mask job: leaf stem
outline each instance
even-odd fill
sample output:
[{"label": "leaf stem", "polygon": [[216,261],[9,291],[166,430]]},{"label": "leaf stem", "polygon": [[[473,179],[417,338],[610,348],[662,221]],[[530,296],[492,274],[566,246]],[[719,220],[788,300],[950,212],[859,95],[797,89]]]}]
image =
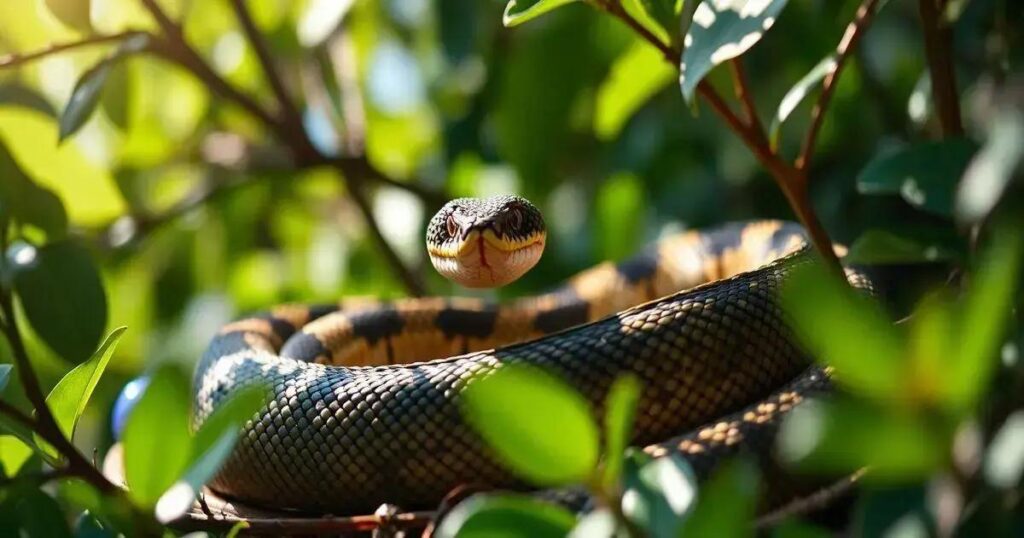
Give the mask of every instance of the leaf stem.
[{"label": "leaf stem", "polygon": [[146,35],[148,32],[137,30],[130,30],[114,34],[101,34],[91,35],[79,40],[65,43],[54,44],[40,50],[24,53],[12,53],[0,56],[0,70],[12,68],[59,53],[87,47],[119,42],[138,35]]},{"label": "leaf stem", "polygon": [[919,0],[919,11],[922,24],[925,51],[932,85],[932,93],[943,137],[951,137],[962,136],[964,132],[963,128],[952,56],[952,27],[941,20],[939,6],[937,0]]}]

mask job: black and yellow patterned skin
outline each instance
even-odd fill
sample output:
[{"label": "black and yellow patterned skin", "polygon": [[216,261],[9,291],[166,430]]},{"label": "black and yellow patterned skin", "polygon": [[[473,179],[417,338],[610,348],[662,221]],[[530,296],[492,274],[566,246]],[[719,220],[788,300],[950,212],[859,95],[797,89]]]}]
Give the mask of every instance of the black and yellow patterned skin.
[{"label": "black and yellow patterned skin", "polygon": [[[527,487],[500,464],[460,414],[460,394],[475,376],[506,364],[525,363],[554,372],[583,394],[599,416],[610,385],[620,375],[633,372],[643,384],[632,442],[653,456],[680,453],[703,475],[723,457],[746,448],[764,456],[780,415],[829,384],[825,373],[813,366],[792,337],[776,298],[781,284],[793,268],[812,259],[800,228],[788,222],[760,221],[671,236],[629,261],[603,264],[581,274],[553,292],[498,306],[474,299],[408,299],[389,303],[353,302],[321,307],[285,306],[226,326],[210,345],[195,374],[194,423],[198,426],[240,386],[269,382],[274,394],[269,406],[247,423],[236,449],[209,487],[224,495],[267,507],[339,514],[366,513],[387,502],[409,509],[434,506],[452,489],[464,483],[511,489]],[[848,270],[852,283],[869,288],[863,275]]]}]

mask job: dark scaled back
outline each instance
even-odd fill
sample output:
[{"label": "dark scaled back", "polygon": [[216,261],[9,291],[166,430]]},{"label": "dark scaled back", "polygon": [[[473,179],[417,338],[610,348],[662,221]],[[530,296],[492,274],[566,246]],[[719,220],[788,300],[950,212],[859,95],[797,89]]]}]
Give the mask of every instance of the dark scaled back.
[{"label": "dark scaled back", "polygon": [[524,239],[547,229],[540,210],[525,198],[515,195],[501,195],[487,198],[460,198],[449,201],[432,218],[428,225],[426,236],[428,243],[437,245],[453,239],[449,233],[447,224],[449,217],[453,218],[458,226],[460,233],[467,233],[472,230],[490,229],[503,238],[512,239]]}]

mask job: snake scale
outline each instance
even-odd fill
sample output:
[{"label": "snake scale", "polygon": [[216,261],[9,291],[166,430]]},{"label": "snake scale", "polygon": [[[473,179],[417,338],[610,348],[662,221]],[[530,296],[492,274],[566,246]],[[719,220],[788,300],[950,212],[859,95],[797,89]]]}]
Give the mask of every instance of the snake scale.
[{"label": "snake scale", "polygon": [[[460,414],[460,393],[476,376],[505,364],[523,363],[540,367],[561,377],[584,395],[598,416],[612,381],[629,371],[643,384],[632,442],[654,457],[675,453],[687,458],[701,477],[724,457],[745,450],[764,455],[781,416],[806,397],[828,388],[827,376],[811,362],[792,337],[777,301],[778,289],[793,268],[813,259],[801,228],[791,222],[757,221],[668,236],[627,261],[603,263],[578,275],[554,291],[500,305],[474,298],[414,298],[387,302],[348,300],[326,306],[284,306],[229,324],[216,336],[198,365],[194,381],[193,424],[198,426],[242,386],[269,382],[273,395],[268,405],[245,425],[239,443],[209,487],[225,496],[268,507],[334,514],[366,513],[386,502],[410,509],[434,506],[452,489],[465,483],[500,488],[526,488],[496,458]],[[871,285],[862,274],[847,270],[852,282],[864,288]]]}]

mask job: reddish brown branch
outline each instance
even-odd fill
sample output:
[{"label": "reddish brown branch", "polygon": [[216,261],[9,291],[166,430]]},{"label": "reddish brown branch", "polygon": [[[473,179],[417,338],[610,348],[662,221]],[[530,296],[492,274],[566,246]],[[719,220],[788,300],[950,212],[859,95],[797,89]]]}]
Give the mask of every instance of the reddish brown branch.
[{"label": "reddish brown branch", "polygon": [[749,86],[743,66],[742,57],[737,57],[730,60],[729,64],[733,79],[736,96],[742,107],[747,118],[747,124],[752,132],[760,138],[759,144],[768,144],[764,140],[764,129],[759,118],[757,110]]},{"label": "reddish brown branch", "polygon": [[622,6],[618,0],[598,0],[597,5],[602,9],[614,16],[631,28],[635,33],[660,51],[666,60],[671,63],[677,68],[679,67],[680,53],[667,44],[663,43],[660,39],[651,32],[630,15]]},{"label": "reddish brown branch", "polygon": [[298,518],[240,518],[233,516],[228,516],[209,518],[193,514],[171,524],[175,529],[183,531],[204,531],[229,530],[236,524],[243,521],[247,523],[244,534],[284,536],[283,535],[330,535],[344,533],[369,532],[383,527],[388,529],[403,530],[423,529],[431,522],[434,514],[430,512],[410,512],[389,516],[379,516],[373,515],[346,517]]},{"label": "reddish brown branch", "polygon": [[52,45],[40,50],[23,53],[12,53],[0,56],[0,70],[19,66],[51,55],[82,48],[119,42],[138,35],[145,35],[146,32],[133,30],[107,35],[93,35],[77,41]]},{"label": "reddish brown branch", "polygon": [[821,92],[811,112],[811,123],[809,127],[800,153],[795,162],[796,169],[801,172],[802,177],[806,178],[806,172],[815,148],[817,137],[823,122],[826,111],[840,75],[844,66],[871,22],[879,0],[865,0],[857,9],[854,21],[849,24],[836,50],[836,55],[834,67],[824,78]]},{"label": "reddish brown branch", "polygon": [[931,82],[933,99],[944,138],[960,136],[964,133],[954,69],[952,61],[952,28],[941,19],[940,15],[942,11],[935,0],[919,0],[919,11],[922,23],[925,50]]}]

